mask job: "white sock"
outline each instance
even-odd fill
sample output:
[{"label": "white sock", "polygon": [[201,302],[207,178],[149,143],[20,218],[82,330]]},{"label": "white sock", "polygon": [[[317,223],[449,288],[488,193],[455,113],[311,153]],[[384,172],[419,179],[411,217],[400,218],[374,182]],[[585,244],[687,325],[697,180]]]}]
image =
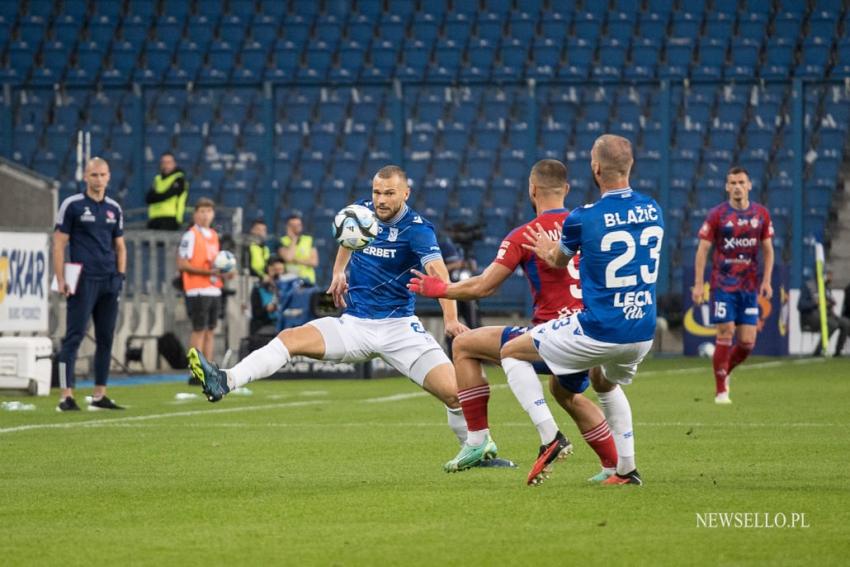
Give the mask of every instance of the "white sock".
[{"label": "white sock", "polygon": [[270,376],[288,362],[291,358],[289,351],[280,339],[274,338],[263,347],[254,351],[230,369],[226,369],[228,387],[232,389],[244,386],[250,382]]},{"label": "white sock", "polygon": [[528,414],[538,431],[542,444],[547,444],[554,439],[558,431],[558,427],[545,399],[542,385],[531,363],[513,358],[505,358],[500,362],[507,376],[507,383],[521,406]]},{"label": "white sock", "polygon": [[448,423],[449,426],[455,434],[460,444],[463,444],[467,438],[467,424],[464,417],[462,409],[459,407],[454,409],[452,408],[446,407]]},{"label": "white sock", "polygon": [[471,446],[478,446],[482,444],[489,433],[489,428],[475,431],[469,431],[467,434],[466,443]]},{"label": "white sock", "polygon": [[599,401],[612,433],[618,454],[617,474],[624,475],[636,469],[635,452],[631,407],[621,387],[617,386],[609,392],[598,393]]}]

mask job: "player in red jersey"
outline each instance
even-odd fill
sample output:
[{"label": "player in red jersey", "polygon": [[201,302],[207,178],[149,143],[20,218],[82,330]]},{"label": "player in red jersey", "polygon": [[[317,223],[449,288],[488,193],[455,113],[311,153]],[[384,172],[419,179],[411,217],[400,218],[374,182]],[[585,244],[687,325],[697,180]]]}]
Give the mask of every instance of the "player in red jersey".
[{"label": "player in red jersey", "polygon": [[[741,166],[729,169],[726,180],[726,190],[729,200],[713,208],[699,231],[700,240],[695,259],[695,276],[692,296],[695,304],[701,304],[705,298],[703,276],[709,249],[714,246],[710,287],[711,291],[711,322],[716,325],[717,333],[713,364],[716,386],[715,403],[731,404],[728,390],[729,376],[733,369],[747,358],[755,344],[759,312],[758,296],[770,299],[772,295],[771,278],[774,262],[773,239],[774,230],[767,208],[748,200],[752,185],[747,172]],[[759,285],[758,250],[764,255],[763,274]],[[737,343],[732,347],[733,338],[737,330]]]},{"label": "player in red jersey", "polygon": [[[514,359],[500,360],[500,346],[531,328],[490,326],[472,330],[454,339],[453,352],[461,404],[469,431],[467,440],[456,457],[443,466],[448,473],[475,466],[494,453],[496,449],[489,432],[487,413],[490,389],[481,367],[481,360],[501,362],[512,391],[537,428],[542,440],[538,458],[529,476],[529,484],[536,484],[543,479],[542,473],[558,456],[572,451],[570,442],[559,430],[547,405],[537,373],[552,374],[545,364],[536,365]],[[572,314],[583,309],[577,263],[573,261],[568,270],[552,268],[523,247],[525,224],[510,232],[501,245],[495,259],[480,275],[455,283],[446,284],[417,273],[408,287],[417,293],[428,296],[471,300],[491,295],[518,267],[522,267],[530,285],[534,304],[533,325]],[[550,390],[557,401],[573,418],[586,441],[600,457],[604,470],[590,480],[600,482],[612,475],[617,463],[616,447],[602,411],[591,401],[581,394],[588,386],[587,372],[580,375],[551,377]],[[529,194],[538,216],[528,224],[538,224],[560,236],[560,227],[569,211],[562,206],[568,191],[565,165],[556,160],[542,160],[533,166],[529,180]]]}]

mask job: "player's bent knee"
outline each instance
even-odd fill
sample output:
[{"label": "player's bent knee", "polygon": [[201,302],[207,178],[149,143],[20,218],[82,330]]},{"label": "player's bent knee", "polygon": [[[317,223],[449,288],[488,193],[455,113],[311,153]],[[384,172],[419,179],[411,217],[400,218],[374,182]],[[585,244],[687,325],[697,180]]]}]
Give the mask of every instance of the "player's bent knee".
[{"label": "player's bent knee", "polygon": [[595,367],[589,370],[589,377],[594,390],[597,392],[607,392],[612,390],[617,387],[617,385],[608,381],[601,367]]},{"label": "player's bent knee", "polygon": [[449,390],[456,395],[457,391],[457,384],[453,366],[441,349],[433,349],[425,352],[411,364],[408,374],[409,378],[421,386],[429,386],[429,391],[436,391],[437,388]]},{"label": "player's bent knee", "polygon": [[291,355],[303,355],[315,358],[323,358],[326,351],[325,339],[322,332],[316,327],[308,324],[303,326],[284,330],[277,335],[277,339],[281,341],[287,349]]}]

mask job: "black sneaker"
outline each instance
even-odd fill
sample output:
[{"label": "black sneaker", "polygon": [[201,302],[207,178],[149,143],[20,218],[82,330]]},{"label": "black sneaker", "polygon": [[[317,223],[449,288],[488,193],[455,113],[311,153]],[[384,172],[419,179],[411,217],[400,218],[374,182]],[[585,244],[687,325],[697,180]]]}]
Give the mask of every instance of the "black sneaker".
[{"label": "black sneaker", "polygon": [[116,404],[116,403],[106,396],[104,396],[97,400],[93,399],[89,404],[88,409],[89,411],[110,410],[124,410],[125,408]]},{"label": "black sneaker", "polygon": [[73,411],[80,411],[80,408],[73,397],[69,396],[61,400],[57,407],[56,406],[56,411],[60,412]]}]

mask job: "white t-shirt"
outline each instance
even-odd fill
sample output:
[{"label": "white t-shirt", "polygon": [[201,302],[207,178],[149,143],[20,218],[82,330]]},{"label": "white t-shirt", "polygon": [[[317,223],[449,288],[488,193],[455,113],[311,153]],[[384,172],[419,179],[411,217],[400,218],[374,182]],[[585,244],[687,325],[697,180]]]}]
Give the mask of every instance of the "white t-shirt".
[{"label": "white t-shirt", "polygon": [[[188,260],[192,260],[195,248],[195,231],[191,229],[184,233],[181,239],[178,251],[179,257]],[[185,292],[186,296],[190,297],[197,296],[221,296],[221,289],[214,286],[192,289]],[[195,225],[202,233],[205,237],[209,238],[212,234],[212,229],[201,227]]]}]

